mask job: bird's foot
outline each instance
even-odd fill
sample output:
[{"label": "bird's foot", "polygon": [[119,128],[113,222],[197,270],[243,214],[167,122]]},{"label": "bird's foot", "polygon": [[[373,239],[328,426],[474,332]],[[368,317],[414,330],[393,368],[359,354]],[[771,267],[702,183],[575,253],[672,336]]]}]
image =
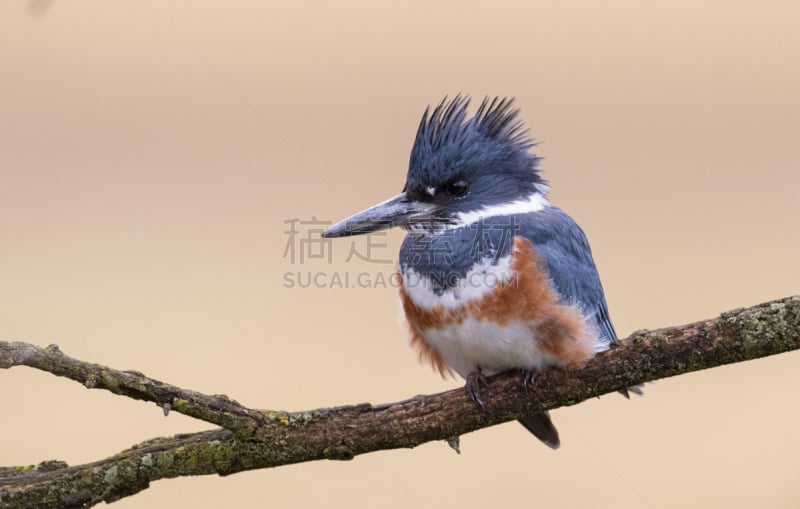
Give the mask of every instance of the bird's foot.
[{"label": "bird's foot", "polygon": [[471,372],[466,378],[466,383],[465,388],[468,395],[472,401],[482,408],[485,407],[480,395],[480,385],[482,384],[488,388],[488,382],[486,376],[483,375],[480,368],[477,368],[476,371]]},{"label": "bird's foot", "polygon": [[532,370],[522,370],[523,377],[523,381],[522,379],[523,387],[527,393],[528,387],[532,387],[538,374],[538,371]]}]

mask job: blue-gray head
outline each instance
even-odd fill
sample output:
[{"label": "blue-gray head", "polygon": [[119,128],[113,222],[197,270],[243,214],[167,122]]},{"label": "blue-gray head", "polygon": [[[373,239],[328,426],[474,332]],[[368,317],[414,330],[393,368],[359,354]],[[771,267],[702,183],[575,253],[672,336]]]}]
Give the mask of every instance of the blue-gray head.
[{"label": "blue-gray head", "polygon": [[396,226],[423,231],[434,231],[439,228],[474,221],[476,217],[499,210],[513,210],[541,197],[547,188],[537,169],[538,158],[529,151],[535,145],[518,116],[519,110],[513,107],[513,99],[484,99],[473,117],[468,117],[469,98],[458,96],[451,100],[444,100],[432,110],[426,109],[419,126],[411,153],[405,186],[399,195],[344,220],[324,232],[325,237],[338,237],[372,232]]}]

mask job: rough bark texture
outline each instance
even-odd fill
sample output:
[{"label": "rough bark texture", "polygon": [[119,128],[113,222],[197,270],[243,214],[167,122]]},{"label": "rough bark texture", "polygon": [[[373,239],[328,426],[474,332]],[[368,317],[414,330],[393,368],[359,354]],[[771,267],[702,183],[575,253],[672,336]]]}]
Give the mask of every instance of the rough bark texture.
[{"label": "rough bark texture", "polygon": [[800,295],[747,308],[723,313],[720,317],[687,325],[634,333],[626,342],[596,358],[579,370],[552,370],[539,376],[532,391],[524,391],[519,373],[503,373],[491,378],[488,387],[482,393],[486,408],[480,409],[460,389],[383,405],[362,404],[300,412],[289,412],[249,409],[224,396],[209,396],[162,383],[137,372],[115,370],[70,358],[53,345],[43,348],[20,342],[0,342],[0,369],[26,365],[77,381],[90,388],[103,389],[132,398],[153,401],[167,413],[170,409],[224,427],[218,430],[153,439],[111,457],[93,463],[70,467],[59,461],[46,461],[34,466],[0,468],[0,508],[49,508],[82,507],[116,500],[147,488],[151,480],[190,475],[215,474],[226,475],[242,471],[321,459],[347,460],[364,453],[383,449],[410,448],[429,441],[444,440],[456,445],[455,436],[549,409],[565,406],[647,381],[800,349]]}]

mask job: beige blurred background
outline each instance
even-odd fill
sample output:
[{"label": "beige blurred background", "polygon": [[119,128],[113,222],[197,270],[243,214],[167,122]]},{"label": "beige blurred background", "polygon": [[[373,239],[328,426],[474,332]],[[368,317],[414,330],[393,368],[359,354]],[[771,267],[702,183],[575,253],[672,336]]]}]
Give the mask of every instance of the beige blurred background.
[{"label": "beige blurred background", "polygon": [[[373,2],[330,2],[84,1],[26,2],[19,0],[0,3],[0,339],[59,344],[68,354],[209,393],[224,393],[254,407],[293,410],[360,402],[386,402],[460,386],[418,363],[399,326],[395,290],[381,287],[330,288],[333,276],[374,281],[392,269],[376,259],[394,259],[402,233],[373,238],[372,263],[347,258],[352,248],[365,255],[366,239],[340,240],[328,246],[333,260],[300,258],[309,225],[290,240],[285,220],[337,220],[401,190],[415,128],[424,106],[456,92],[514,96],[539,145],[553,201],[572,214],[589,234],[619,334],[713,317],[719,312],[797,293],[800,285],[800,156],[800,11],[795,2],[629,2],[530,2],[486,4],[407,2],[390,8]],[[463,436],[460,457],[443,443],[362,456],[349,463],[319,462],[233,475],[161,481],[114,507],[482,507],[800,507],[800,354],[794,353],[661,381],[630,402],[612,395],[554,412],[564,446],[553,453],[513,423]],[[147,438],[210,428],[185,417],[56,378],[24,367],[0,372],[0,466],[61,459],[73,464],[99,459]],[[322,273],[320,288],[284,287],[297,274]]]}]

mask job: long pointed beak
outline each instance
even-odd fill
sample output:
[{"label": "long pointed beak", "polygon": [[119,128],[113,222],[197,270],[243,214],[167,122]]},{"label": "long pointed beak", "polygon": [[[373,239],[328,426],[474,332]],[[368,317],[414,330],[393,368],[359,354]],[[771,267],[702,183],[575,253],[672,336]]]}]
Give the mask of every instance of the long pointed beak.
[{"label": "long pointed beak", "polygon": [[428,217],[435,209],[435,205],[409,200],[404,192],[396,196],[382,203],[375,205],[340,222],[325,230],[321,236],[328,238],[333,238],[364,234],[380,231],[394,227],[407,225],[413,221]]}]

